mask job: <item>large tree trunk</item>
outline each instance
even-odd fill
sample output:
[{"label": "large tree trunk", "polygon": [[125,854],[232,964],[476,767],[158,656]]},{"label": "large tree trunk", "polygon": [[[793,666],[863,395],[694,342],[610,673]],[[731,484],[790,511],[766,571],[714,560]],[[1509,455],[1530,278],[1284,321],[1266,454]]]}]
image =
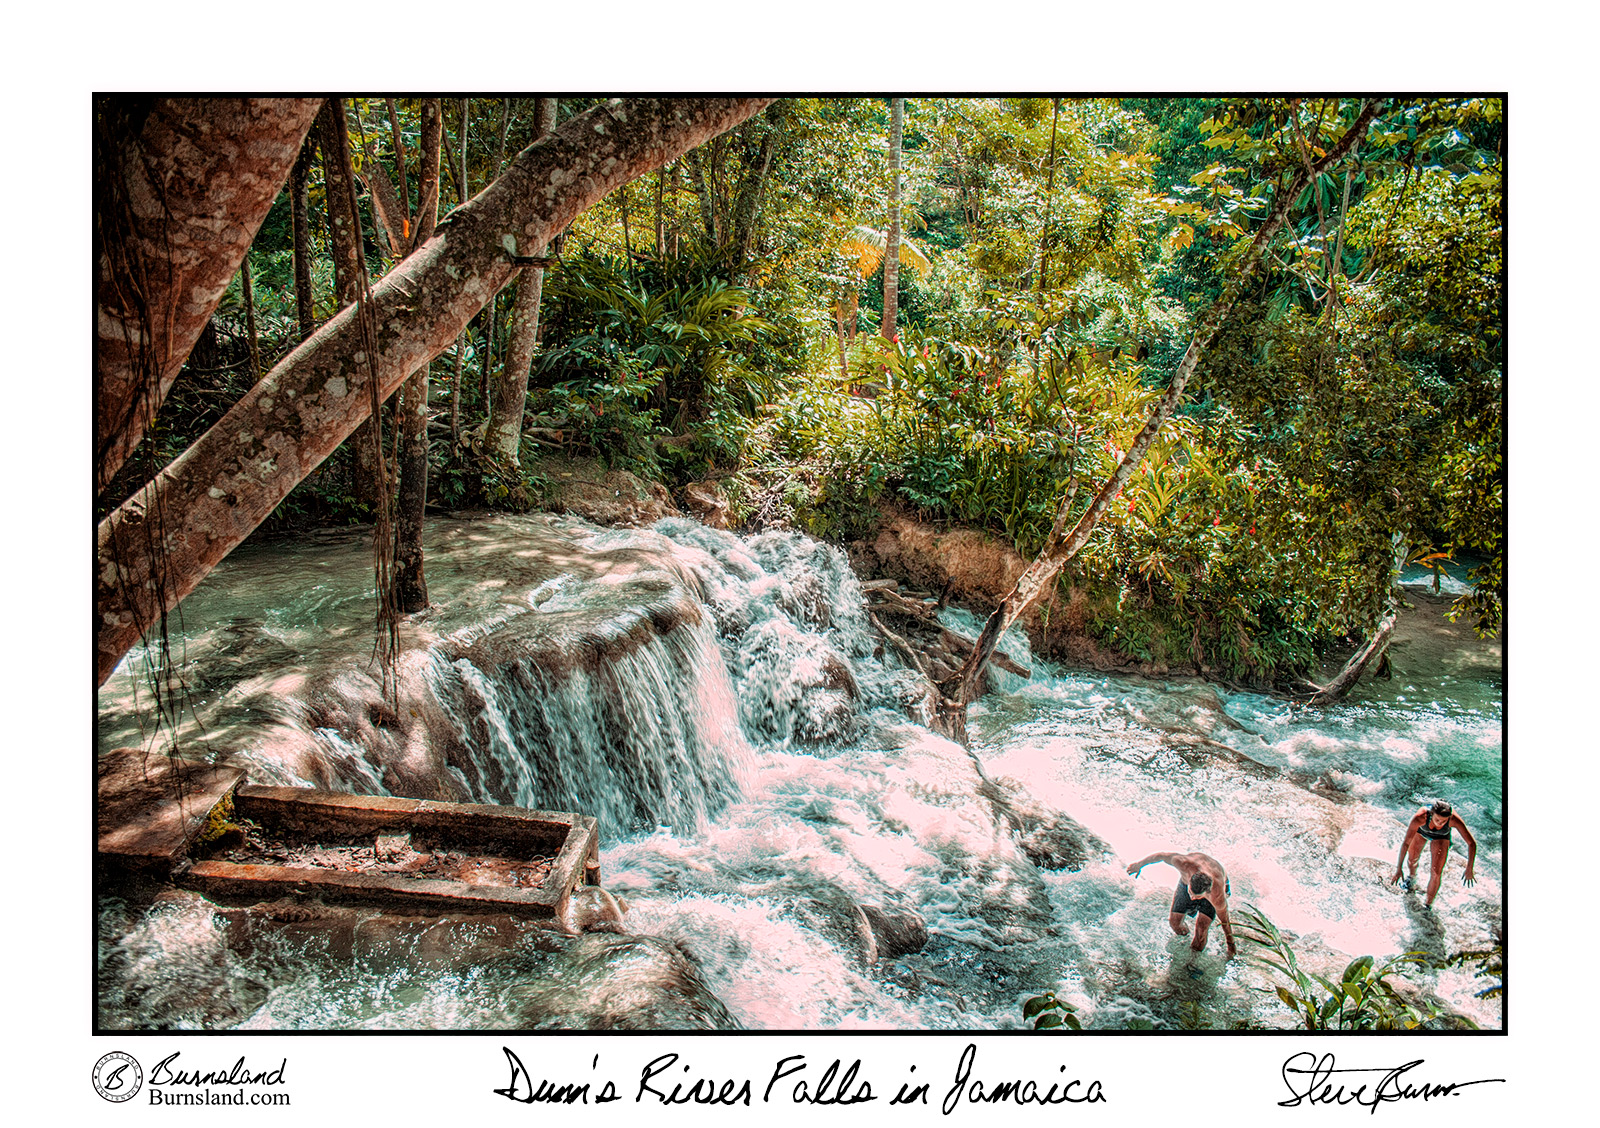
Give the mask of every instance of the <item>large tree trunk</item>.
[{"label": "large tree trunk", "polygon": [[[515,268],[506,256],[543,243],[616,186],[660,165],[761,110],[770,99],[688,98],[611,101],[578,116],[520,154],[496,182],[440,223],[435,236],[373,288],[373,312],[380,336],[375,356],[364,355],[355,309],[343,310],[280,363],[211,429],[145,487],[102,521],[97,534],[97,683],[103,683],[122,656],[165,609],[173,606],[272,512],[290,490],[335,449],[369,413],[369,382],[376,379],[381,399],[445,348],[476,312],[509,280]],[[166,533],[157,559],[141,551],[141,525],[164,514]]]},{"label": "large tree trunk", "polygon": [[96,104],[96,426],[95,491],[103,490],[142,438],[285,182],[321,99],[173,99],[156,99],[140,122],[127,121],[126,106]]},{"label": "large tree trunk", "polygon": [[1234,306],[1259,267],[1266,247],[1283,225],[1289,210],[1306,185],[1358,144],[1378,106],[1370,100],[1345,135],[1313,166],[1300,170],[1288,188],[1275,196],[1273,207],[1252,241],[1234,277],[1202,319],[1163,397],[1157,402],[1140,433],[1069,534],[1065,528],[1071,496],[1062,502],[1051,534],[1042,550],[988,619],[967,661],[950,681],[939,687],[942,700],[936,718],[939,729],[952,738],[965,741],[965,708],[980,695],[985,670],[1001,635],[1046,593],[1065,564],[1083,547],[1102,515],[1128,482],[1181,398],[1184,387],[1206,351],[1215,344]]},{"label": "large tree trunk", "polygon": [[[528,384],[537,340],[544,269],[538,266],[525,266],[522,271],[510,319],[507,349],[502,378],[495,386],[484,444],[484,456],[491,466],[501,471],[511,471],[510,478],[516,479],[520,470],[520,443]],[[537,137],[542,138],[555,130],[558,104],[555,98],[541,98],[536,101],[535,110]],[[536,257],[545,254],[542,243],[530,247],[525,253]],[[527,500],[517,497],[519,504]]]},{"label": "large tree trunk", "polygon": [[[399,449],[399,486],[397,502],[394,562],[394,590],[398,610],[409,615],[428,606],[422,543],[428,484],[428,438],[427,434],[430,366],[424,363],[405,383],[396,415]],[[439,99],[428,99],[422,106],[422,137],[419,170],[419,213],[412,224],[413,248],[430,238],[437,222],[442,134],[442,105]],[[395,129],[397,149],[400,143],[398,125],[391,104],[391,122]]]},{"label": "large tree trunk", "polygon": [[891,108],[891,129],[889,163],[890,187],[889,223],[884,254],[883,295],[883,315],[879,333],[885,340],[897,340],[899,254],[901,237],[900,212],[900,182],[904,105],[904,98],[893,98]]}]

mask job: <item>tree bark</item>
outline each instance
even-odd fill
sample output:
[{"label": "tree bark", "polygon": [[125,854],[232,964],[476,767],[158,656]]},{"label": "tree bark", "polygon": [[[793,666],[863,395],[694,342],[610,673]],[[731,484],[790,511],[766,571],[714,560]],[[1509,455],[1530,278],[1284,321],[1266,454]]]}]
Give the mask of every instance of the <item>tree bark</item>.
[{"label": "tree bark", "polygon": [[443,116],[441,99],[425,99],[421,109],[422,133],[418,175],[420,179],[418,211],[407,253],[415,250],[431,237],[436,226],[440,197],[440,176],[443,140]]},{"label": "tree bark", "polygon": [[[351,189],[337,155],[349,143],[342,99],[330,99],[324,106],[319,122],[331,253],[334,269],[336,304],[341,312],[356,302],[361,283],[358,241],[361,237],[342,202],[348,198]],[[352,448],[352,486],[354,496],[373,513],[382,504],[385,484],[379,481],[373,430],[381,425],[381,420],[367,417],[358,428]]]},{"label": "tree bark", "polygon": [[[484,455],[491,466],[502,471],[510,471],[513,479],[520,470],[520,444],[528,384],[537,341],[544,269],[537,266],[523,267],[510,319],[505,364],[501,380],[495,386],[484,444]],[[554,131],[559,103],[553,98],[539,98],[535,105],[537,138],[541,139]],[[539,242],[524,253],[535,257],[544,255],[545,245]],[[518,496],[515,501],[524,505],[528,499]]]},{"label": "tree bark", "polygon": [[316,328],[312,278],[309,225],[309,196],[310,168],[315,152],[315,134],[309,134],[293,169],[291,184],[291,205],[293,232],[293,258],[297,314],[300,341],[307,339]]},{"label": "tree bark", "polygon": [[1122,491],[1181,398],[1183,389],[1205,352],[1215,344],[1233,308],[1260,265],[1265,248],[1283,225],[1289,210],[1307,182],[1348,153],[1365,132],[1378,105],[1370,100],[1344,135],[1315,166],[1300,170],[1289,188],[1275,196],[1273,207],[1254,237],[1235,276],[1201,320],[1164,396],[1157,402],[1142,430],[1069,534],[1064,530],[1071,496],[1060,505],[1054,528],[1042,550],[986,622],[972,653],[957,675],[939,689],[944,702],[938,717],[945,735],[965,741],[965,707],[980,695],[983,674],[1001,634],[1045,594],[1063,567],[1083,546],[1112,500]]},{"label": "tree bark", "polygon": [[253,292],[253,284],[247,251],[241,262],[241,288],[245,313],[252,381],[258,381],[262,374]]},{"label": "tree bark", "polygon": [[[370,414],[368,381],[376,378],[381,399],[450,344],[468,320],[509,280],[515,268],[506,256],[542,243],[616,186],[649,171],[762,109],[770,99],[696,98],[611,101],[579,115],[517,156],[500,179],[440,223],[432,239],[373,287],[373,314],[380,331],[376,357],[363,356],[355,309],[343,310],[282,361],[213,427],[142,490],[109,515],[97,529],[97,683],[103,683],[123,655],[164,610],[174,606]],[[158,513],[166,516],[159,560],[129,550],[140,543],[139,527]]]},{"label": "tree bark", "polygon": [[407,615],[428,607],[422,543],[428,478],[428,431],[429,365],[425,362],[406,382],[397,406],[396,418],[399,446],[399,486],[396,509],[394,565],[394,592],[398,611]]},{"label": "tree bark", "polygon": [[900,183],[904,106],[904,98],[893,98],[891,106],[891,131],[889,160],[890,184],[889,223],[884,254],[883,295],[883,315],[879,333],[885,340],[897,340],[899,254],[901,237],[900,214]]},{"label": "tree bark", "polygon": [[283,186],[321,99],[156,99],[134,135],[108,131],[97,157],[96,256],[96,418],[95,491],[103,490],[142,438]]},{"label": "tree bark", "polygon": [[[394,587],[397,609],[405,615],[428,607],[422,541],[428,485],[428,412],[430,365],[425,362],[405,383],[396,413],[399,473],[394,552]],[[439,99],[428,99],[422,106],[422,136],[419,169],[419,211],[412,224],[413,248],[431,236],[437,222],[442,132],[442,107]],[[398,124],[392,119],[398,140]]]},{"label": "tree bark", "polygon": [[1350,658],[1340,673],[1309,700],[1311,705],[1326,705],[1341,698],[1352,688],[1372,659],[1386,651],[1389,638],[1396,624],[1398,614],[1391,609],[1381,622],[1368,642]]}]

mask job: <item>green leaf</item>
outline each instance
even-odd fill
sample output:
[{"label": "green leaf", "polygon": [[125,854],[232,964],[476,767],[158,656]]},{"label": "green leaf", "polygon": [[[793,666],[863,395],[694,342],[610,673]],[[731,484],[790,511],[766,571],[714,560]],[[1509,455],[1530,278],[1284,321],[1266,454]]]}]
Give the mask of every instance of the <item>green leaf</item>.
[{"label": "green leaf", "polygon": [[1030,998],[1025,1003],[1023,1009],[1024,1018],[1032,1018],[1039,1013],[1056,1005],[1053,994]]},{"label": "green leaf", "polygon": [[1364,955],[1352,961],[1345,969],[1341,977],[1342,981],[1348,983],[1360,973],[1372,967],[1374,962],[1373,957],[1369,955]]},{"label": "green leaf", "polygon": [[[1054,1028],[1063,1025],[1063,1016],[1052,1013],[1040,1016],[1033,1025],[1035,1030]],[[1065,1016],[1076,1023],[1076,1019],[1069,1015]]]}]

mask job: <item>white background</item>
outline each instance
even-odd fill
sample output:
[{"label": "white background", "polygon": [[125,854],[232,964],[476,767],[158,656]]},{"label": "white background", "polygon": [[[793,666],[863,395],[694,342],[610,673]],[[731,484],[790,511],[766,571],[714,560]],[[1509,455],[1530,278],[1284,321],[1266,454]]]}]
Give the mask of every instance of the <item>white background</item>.
[{"label": "white background", "polygon": [[[121,1049],[149,1066],[176,1049],[182,1066],[227,1069],[242,1054],[254,1070],[285,1060],[291,1108],[227,1110],[248,1123],[342,1124],[352,1116],[531,1124],[556,1112],[493,1095],[510,1077],[500,1046],[511,1045],[536,1074],[559,1081],[614,1080],[625,1099],[581,1113],[587,1121],[716,1125],[762,1121],[869,1124],[1095,1122],[1134,1125],[1192,1119],[1355,1122],[1366,1108],[1283,1109],[1282,1061],[1297,1051],[1335,1052],[1343,1068],[1426,1062],[1410,1075],[1434,1083],[1508,1077],[1435,1102],[1380,1108],[1378,1121],[1447,1113],[1455,1124],[1590,1117],[1582,1093],[1592,1081],[1594,896],[1577,835],[1594,827],[1592,601],[1594,386],[1595,105],[1586,86],[1593,17],[1544,16],[1539,5],[1222,5],[1147,3],[1078,13],[1062,4],[861,7],[831,2],[777,8],[746,4],[462,5],[298,5],[137,4],[92,13],[38,4],[8,18],[3,295],[7,422],[3,481],[6,756],[3,969],[9,1025],[4,1074],[8,1113],[111,1124],[192,1121],[208,1112],[102,1103],[88,1081],[97,1057]],[[909,92],[1508,91],[1510,226],[1510,605],[1507,701],[1509,962],[1508,1035],[1363,1037],[891,1036],[93,1036],[92,824],[90,92],[96,91],[316,92],[329,87],[484,92]],[[977,1078],[1101,1080],[1108,1103],[1054,1108],[937,1109],[968,1040],[978,1044]],[[753,1080],[754,1108],[664,1108],[633,1103],[640,1067],[665,1051],[681,1054],[677,1077]],[[802,1109],[786,1099],[795,1079],[816,1078],[833,1058],[858,1059],[879,1100],[851,1107]],[[778,1059],[802,1052],[810,1064],[762,1106],[759,1092]],[[928,1107],[888,1106],[913,1064],[932,1088]]]}]

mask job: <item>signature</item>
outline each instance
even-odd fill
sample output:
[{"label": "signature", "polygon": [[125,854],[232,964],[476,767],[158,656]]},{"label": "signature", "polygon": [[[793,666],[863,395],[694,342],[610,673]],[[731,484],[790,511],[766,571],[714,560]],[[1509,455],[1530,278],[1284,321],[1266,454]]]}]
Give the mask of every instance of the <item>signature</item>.
[{"label": "signature", "polygon": [[[1300,1052],[1287,1059],[1282,1066],[1282,1078],[1294,1097],[1277,1103],[1283,1107],[1324,1104],[1346,1105],[1351,1103],[1367,1107],[1374,1113],[1383,1103],[1415,1099],[1427,1100],[1453,1095],[1470,1086],[1494,1082],[1505,1083],[1505,1077],[1446,1083],[1411,1083],[1404,1075],[1425,1063],[1421,1058],[1396,1067],[1336,1068],[1334,1054],[1324,1054],[1319,1057],[1309,1052]],[[1382,1075],[1376,1084],[1364,1082],[1350,1089],[1337,1077],[1350,1074]]]}]

